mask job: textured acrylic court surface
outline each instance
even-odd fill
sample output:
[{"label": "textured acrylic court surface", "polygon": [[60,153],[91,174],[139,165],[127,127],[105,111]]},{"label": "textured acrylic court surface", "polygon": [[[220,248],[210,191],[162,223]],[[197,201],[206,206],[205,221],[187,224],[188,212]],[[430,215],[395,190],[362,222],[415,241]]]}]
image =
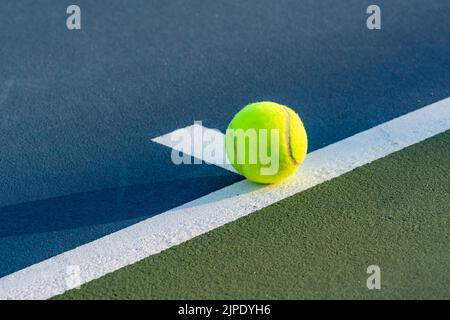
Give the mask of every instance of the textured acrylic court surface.
[{"label": "textured acrylic court surface", "polygon": [[82,31],[67,31],[65,24],[67,6],[74,3],[68,0],[0,1],[0,278],[224,187],[242,178],[217,168],[205,166],[174,166],[170,159],[170,150],[154,143],[150,139],[201,120],[205,126],[223,130],[236,112],[249,102],[265,100],[276,101],[292,107],[302,116],[310,138],[310,152],[434,102],[450,96],[450,36],[448,21],[450,6],[448,0],[416,0],[376,1],[382,9],[382,30],[369,31],[366,27],[366,9],[373,1],[349,0],[336,2],[332,0],[254,0],[240,1],[170,0],[164,1],[130,0],[76,1],[82,11]]},{"label": "textured acrylic court surface", "polygon": [[[133,298],[211,299],[322,298],[450,298],[450,161],[450,130],[435,137],[362,167],[342,176],[277,203],[187,242],[94,281],[58,297],[64,299]],[[366,268],[373,264],[380,265],[382,285],[381,291],[369,291],[366,287]]]}]

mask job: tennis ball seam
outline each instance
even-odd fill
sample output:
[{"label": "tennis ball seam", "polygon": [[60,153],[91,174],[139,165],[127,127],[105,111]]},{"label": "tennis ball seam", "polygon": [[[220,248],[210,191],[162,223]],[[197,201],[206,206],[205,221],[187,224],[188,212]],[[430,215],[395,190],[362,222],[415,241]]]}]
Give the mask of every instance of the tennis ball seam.
[{"label": "tennis ball seam", "polygon": [[284,106],[282,106],[285,113],[286,130],[285,134],[286,136],[286,141],[288,154],[290,158],[295,166],[298,166],[299,164],[294,157],[292,150],[291,139],[290,131],[291,129],[291,124],[290,115],[288,109]]}]

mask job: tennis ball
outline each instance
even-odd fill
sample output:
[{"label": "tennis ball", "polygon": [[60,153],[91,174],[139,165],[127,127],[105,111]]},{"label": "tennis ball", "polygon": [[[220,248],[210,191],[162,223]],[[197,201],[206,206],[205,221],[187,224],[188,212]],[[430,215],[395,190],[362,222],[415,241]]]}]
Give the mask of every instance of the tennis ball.
[{"label": "tennis ball", "polygon": [[256,102],[248,105],[238,112],[231,121],[227,129],[225,141],[226,153],[230,162],[237,171],[251,181],[264,184],[276,183],[286,178],[296,172],[306,156],[307,150],[307,135],[300,117],[289,107],[272,102]]}]

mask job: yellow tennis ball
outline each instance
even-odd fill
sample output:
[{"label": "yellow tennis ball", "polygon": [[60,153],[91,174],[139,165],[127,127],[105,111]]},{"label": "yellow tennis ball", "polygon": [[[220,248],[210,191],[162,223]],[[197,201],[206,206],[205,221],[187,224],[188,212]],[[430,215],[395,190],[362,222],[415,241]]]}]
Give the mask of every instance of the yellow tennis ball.
[{"label": "yellow tennis ball", "polygon": [[227,129],[225,142],[227,156],[230,162],[237,171],[253,182],[267,184],[279,182],[296,172],[306,156],[307,150],[307,135],[303,124],[299,116],[289,107],[272,102],[257,102],[246,106],[234,116]]}]

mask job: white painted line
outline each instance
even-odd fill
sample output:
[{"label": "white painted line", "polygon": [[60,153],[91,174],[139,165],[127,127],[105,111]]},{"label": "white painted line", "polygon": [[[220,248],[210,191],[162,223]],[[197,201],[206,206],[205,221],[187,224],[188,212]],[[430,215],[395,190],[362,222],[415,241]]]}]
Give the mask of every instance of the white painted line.
[{"label": "white painted line", "polygon": [[[152,141],[161,144],[179,152],[183,152],[187,155],[191,156],[199,160],[201,160],[209,164],[213,164],[232,172],[237,173],[226,157],[225,146],[225,136],[220,131],[204,127],[196,123],[193,125],[179,129],[164,135],[152,139]],[[210,144],[205,142],[202,146],[200,141],[186,140],[177,141],[177,137],[182,136],[187,133],[191,137],[208,135],[214,137],[211,143],[215,145],[216,148],[221,150],[221,162],[216,161],[216,159],[212,158],[210,154],[202,152]]]},{"label": "white painted line", "polygon": [[279,185],[261,186],[245,181],[239,182],[179,207],[151,218],[97,240],[19,271],[0,279],[0,299],[45,299],[67,291],[67,266],[79,266],[81,271],[80,280],[85,283],[193,238],[292,195],[312,187],[423,140],[450,129],[450,98],[443,100],[313,152],[307,156],[302,168],[294,177]]}]

